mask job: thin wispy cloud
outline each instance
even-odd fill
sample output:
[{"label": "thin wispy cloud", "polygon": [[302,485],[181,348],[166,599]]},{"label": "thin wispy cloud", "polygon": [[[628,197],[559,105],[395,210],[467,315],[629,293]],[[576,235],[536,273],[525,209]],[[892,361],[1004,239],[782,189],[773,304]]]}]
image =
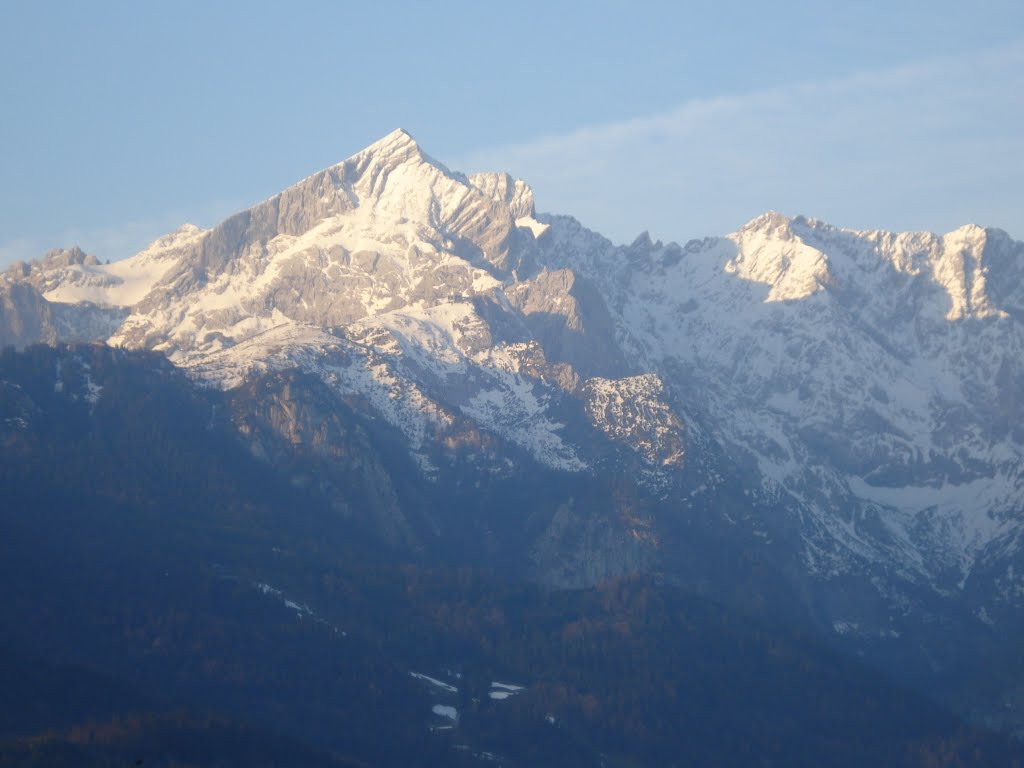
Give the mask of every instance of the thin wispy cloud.
[{"label": "thin wispy cloud", "polygon": [[799,213],[858,228],[947,230],[968,222],[1004,227],[1017,237],[1024,236],[1024,101],[1024,46],[1023,42],[991,51],[931,59],[900,68],[861,72],[839,79],[806,82],[727,97],[691,101],[664,113],[585,128],[523,144],[482,149],[452,163],[463,170],[506,169],[533,184],[541,210],[567,212],[616,239],[629,240],[644,228],[661,237],[680,239],[730,231],[766,209]]}]

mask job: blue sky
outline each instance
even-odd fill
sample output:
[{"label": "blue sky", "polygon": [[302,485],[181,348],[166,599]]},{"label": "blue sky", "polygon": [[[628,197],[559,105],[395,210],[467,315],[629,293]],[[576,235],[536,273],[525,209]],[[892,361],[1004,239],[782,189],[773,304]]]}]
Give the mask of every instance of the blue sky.
[{"label": "blue sky", "polygon": [[545,2],[348,3],[340,2],[27,2],[0,0],[0,146],[0,264],[74,242],[104,258],[121,258],[188,220],[205,227],[354,152],[401,125],[432,155],[458,170],[508,170],[532,183],[540,210],[569,213],[620,242],[647,228],[656,238],[680,240],[730,231],[767,209],[806,215],[857,228],[949,230],[969,221],[1003,228],[1024,239],[1024,4],[1017,2],[858,2],[835,8],[819,2]]}]

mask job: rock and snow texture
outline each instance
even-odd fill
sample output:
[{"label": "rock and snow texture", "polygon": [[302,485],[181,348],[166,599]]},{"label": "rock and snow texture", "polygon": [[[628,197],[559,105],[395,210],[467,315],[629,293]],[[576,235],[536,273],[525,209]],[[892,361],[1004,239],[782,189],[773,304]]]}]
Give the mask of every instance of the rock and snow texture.
[{"label": "rock and snow texture", "polygon": [[1000,231],[966,227],[944,236],[842,230],[811,220],[766,214],[727,237],[680,246],[638,242],[620,252],[600,284],[609,302],[619,301],[621,322],[647,365],[676,386],[694,409],[704,413],[737,455],[749,459],[761,473],[766,492],[787,491],[816,522],[820,557],[837,541],[859,555],[897,561],[907,572],[929,579],[963,579],[986,548],[1020,528],[1019,510],[1024,492],[1024,436],[1019,427],[1024,343],[1019,322],[1023,248]]},{"label": "rock and snow texture", "polygon": [[595,377],[586,381],[581,389],[587,414],[594,426],[615,442],[625,443],[651,465],[664,467],[681,465],[685,456],[686,444],[685,428],[682,422],[666,401],[663,383],[657,375],[646,374],[612,380]]},{"label": "rock and snow texture", "polygon": [[767,213],[726,237],[663,246],[644,235],[628,246],[616,246],[570,218],[537,214],[529,186],[500,172],[462,176],[428,157],[405,131],[396,131],[365,150],[206,231],[186,226],[124,262],[106,265],[76,250],[53,252],[37,263],[14,265],[0,280],[0,338],[8,343],[86,338],[162,351],[203,380],[229,389],[264,371],[300,367],[361,402],[404,434],[423,472],[432,472],[427,448],[466,420],[518,447],[547,467],[568,472],[598,471],[592,437],[599,434],[663,476],[679,471],[695,458],[691,436],[704,429],[754,481],[755,493],[785,509],[801,527],[807,565],[826,577],[865,563],[884,562],[908,579],[955,591],[984,559],[1017,550],[1024,496],[1024,246],[1000,231],[965,227],[949,234],[857,232]]}]

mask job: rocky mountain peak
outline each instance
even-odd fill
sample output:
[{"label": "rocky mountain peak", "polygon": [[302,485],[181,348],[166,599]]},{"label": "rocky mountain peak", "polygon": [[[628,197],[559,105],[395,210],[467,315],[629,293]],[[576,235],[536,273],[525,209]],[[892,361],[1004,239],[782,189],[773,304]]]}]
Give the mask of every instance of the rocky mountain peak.
[{"label": "rocky mountain peak", "polygon": [[987,271],[983,263],[987,234],[985,230],[975,225],[966,225],[944,236],[931,261],[934,278],[947,292],[951,305],[947,316],[950,321],[969,317],[978,318],[997,317],[1004,314],[993,302],[987,289]]},{"label": "rocky mountain peak", "polygon": [[520,179],[515,179],[507,173],[484,172],[472,174],[468,177],[471,184],[479,190],[501,204],[507,206],[513,218],[520,219],[533,216],[535,212],[533,191],[528,184]]},{"label": "rocky mountain peak", "polygon": [[74,246],[70,248],[55,249],[48,252],[44,257],[43,264],[49,267],[53,266],[57,267],[61,266],[80,265],[95,265],[99,263],[97,257],[91,254],[87,254],[78,246]]},{"label": "rocky mountain peak", "polygon": [[769,212],[753,220],[727,239],[735,245],[736,254],[724,264],[724,271],[746,280],[771,286],[765,301],[770,302],[803,299],[834,282],[827,253],[805,242],[794,229],[794,221],[776,212]]},{"label": "rocky mountain peak", "polygon": [[424,201],[438,199],[457,194],[459,189],[469,186],[464,176],[452,173],[444,164],[426,154],[410,134],[403,129],[397,129],[329,170],[335,172],[335,183],[351,195],[359,206],[371,204],[378,209],[387,208],[418,222]]},{"label": "rocky mountain peak", "polygon": [[658,247],[660,243],[656,245],[650,235],[649,231],[644,230],[634,239],[630,245],[630,248],[634,250],[652,250]]},{"label": "rocky mountain peak", "polygon": [[974,223],[969,223],[958,228],[947,234],[947,237],[955,237],[964,241],[972,241],[976,242],[983,241],[987,238],[988,233],[986,229]]},{"label": "rocky mountain peak", "polygon": [[790,239],[793,235],[791,227],[794,220],[776,211],[768,211],[748,221],[738,232],[743,233],[759,233],[779,239]]},{"label": "rocky mountain peak", "polygon": [[357,157],[366,155],[379,157],[395,155],[405,155],[409,153],[422,153],[419,145],[409,132],[403,128],[398,128],[380,139],[369,145],[353,157]]}]

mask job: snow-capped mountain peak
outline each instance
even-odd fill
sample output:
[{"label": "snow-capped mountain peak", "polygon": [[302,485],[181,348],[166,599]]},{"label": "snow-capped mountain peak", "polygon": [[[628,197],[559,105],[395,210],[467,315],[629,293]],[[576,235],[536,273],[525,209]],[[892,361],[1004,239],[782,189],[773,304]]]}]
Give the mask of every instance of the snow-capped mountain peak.
[{"label": "snow-capped mountain peak", "polygon": [[769,302],[802,299],[816,292],[833,281],[829,266],[829,257],[822,251],[801,240],[793,231],[793,221],[777,213],[769,213],[754,220],[729,238],[736,246],[736,255],[724,264],[725,272],[754,282],[770,285],[770,290],[764,300]]},{"label": "snow-capped mountain peak", "polygon": [[436,303],[454,295],[469,295],[496,287],[511,266],[512,241],[520,231],[539,237],[547,227],[533,219],[533,194],[527,185],[504,174],[478,174],[471,178],[452,172],[425,154],[406,131],[398,130],[348,159],[307,178],[206,232],[188,226],[163,238],[138,255],[114,265],[68,264],[53,258],[34,269],[34,282],[50,301],[65,303],[84,302],[132,309],[111,343],[150,346],[184,357],[222,349],[289,320],[330,328],[417,302]]},{"label": "snow-capped mountain peak", "polygon": [[1017,510],[1024,506],[1023,388],[1024,246],[999,231],[966,226],[945,235],[850,230],[800,216],[765,213],[730,235],[679,245],[641,238],[620,248],[568,217],[536,214],[531,187],[503,172],[463,175],[430,158],[404,129],[398,131],[207,231],[183,227],[128,260],[107,266],[76,252],[59,253],[7,275],[20,288],[4,298],[10,317],[46,311],[45,339],[59,338],[71,310],[108,343],[161,350],[205,381],[233,388],[257,373],[299,367],[362,402],[403,434],[426,472],[430,440],[448,440],[464,419],[560,472],[590,472],[608,458],[590,445],[598,434],[632,450],[661,481],[704,460],[687,440],[713,440],[750,480],[752,497],[783,506],[792,518],[765,518],[765,526],[800,524],[804,558],[825,575],[887,562],[904,577],[954,589],[994,548],[1022,530]]},{"label": "snow-capped mountain peak", "polygon": [[742,226],[738,232],[747,233],[759,232],[767,236],[773,236],[780,239],[786,239],[792,236],[791,226],[795,220],[803,220],[802,217],[791,218],[777,211],[768,211],[755,217]]},{"label": "snow-capped mountain peak", "polygon": [[413,137],[406,129],[400,127],[365,148],[350,158],[354,160],[361,157],[380,157],[397,154],[408,154],[413,153],[422,155],[422,151]]}]

